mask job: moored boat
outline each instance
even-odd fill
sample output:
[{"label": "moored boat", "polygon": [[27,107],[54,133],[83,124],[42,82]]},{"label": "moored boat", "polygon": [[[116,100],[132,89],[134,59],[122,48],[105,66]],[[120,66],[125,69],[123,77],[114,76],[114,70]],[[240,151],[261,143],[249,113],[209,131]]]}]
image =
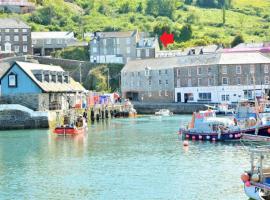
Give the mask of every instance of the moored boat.
[{"label": "moored boat", "polygon": [[226,118],[217,118],[214,110],[208,110],[206,111],[201,111],[197,113],[193,113],[192,120],[189,124],[187,128],[181,128],[179,129],[179,133],[182,137],[184,139],[198,140],[215,141],[237,140],[241,138],[242,134],[240,128],[237,126],[235,126],[235,122],[233,120]]},{"label": "moored boat", "polygon": [[250,170],[244,172],[241,176],[241,180],[243,181],[245,194],[250,198],[256,200],[270,200],[270,167],[268,162],[268,167],[266,161],[270,154],[270,147],[268,146],[261,146],[263,147],[258,147],[250,150],[251,155],[250,158],[251,167]]},{"label": "moored boat", "polygon": [[157,112],[155,112],[155,115],[158,116],[172,116],[173,114],[173,113],[169,111],[171,110],[166,109],[162,109]]}]

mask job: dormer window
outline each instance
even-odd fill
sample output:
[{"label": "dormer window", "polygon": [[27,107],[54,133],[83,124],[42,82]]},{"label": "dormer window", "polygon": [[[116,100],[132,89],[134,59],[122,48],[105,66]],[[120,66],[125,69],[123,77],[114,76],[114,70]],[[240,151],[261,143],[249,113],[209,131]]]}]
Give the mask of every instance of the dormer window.
[{"label": "dormer window", "polygon": [[67,75],[64,76],[64,81],[65,83],[69,83],[69,76]]},{"label": "dormer window", "polygon": [[63,76],[62,75],[58,75],[58,82],[62,83],[63,81]]},{"label": "dormer window", "polygon": [[38,81],[43,82],[43,79],[42,74],[35,74],[35,77]]},{"label": "dormer window", "polygon": [[44,78],[46,82],[50,82],[50,74],[46,74],[45,73]]},{"label": "dormer window", "polygon": [[17,75],[15,73],[11,72],[8,76],[8,86],[11,87],[17,87]]},{"label": "dormer window", "polygon": [[54,74],[51,76],[52,82],[56,83],[56,75]]}]

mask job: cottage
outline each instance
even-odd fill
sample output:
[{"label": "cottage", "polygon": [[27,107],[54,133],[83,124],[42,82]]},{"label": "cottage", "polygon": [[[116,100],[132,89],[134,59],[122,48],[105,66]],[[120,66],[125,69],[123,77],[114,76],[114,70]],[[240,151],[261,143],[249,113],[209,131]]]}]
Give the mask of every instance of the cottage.
[{"label": "cottage", "polygon": [[6,12],[21,13],[26,13],[31,12],[35,10],[35,4],[26,0],[0,0],[0,11]]},{"label": "cottage", "polygon": [[77,45],[77,40],[75,37],[73,32],[32,32],[32,39],[33,49],[34,55],[48,56],[54,51],[63,49],[69,46]]},{"label": "cottage", "polygon": [[74,106],[78,101],[82,102],[82,94],[85,90],[81,84],[75,81],[70,77],[68,72],[66,72],[59,66],[44,65],[35,63],[21,62],[16,62],[1,76],[1,89],[2,99],[8,99],[9,103],[18,104],[24,105],[34,110],[51,110],[66,109]]}]

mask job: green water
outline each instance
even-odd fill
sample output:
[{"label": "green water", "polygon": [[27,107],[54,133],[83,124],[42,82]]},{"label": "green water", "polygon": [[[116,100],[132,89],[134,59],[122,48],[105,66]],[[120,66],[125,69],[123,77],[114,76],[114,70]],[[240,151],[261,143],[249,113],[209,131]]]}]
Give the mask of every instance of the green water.
[{"label": "green water", "polygon": [[134,119],[117,119],[91,125],[86,136],[81,135],[75,138],[63,137],[56,137],[47,130],[32,130],[0,132],[0,199],[58,199],[69,200],[74,199],[107,200],[169,200],[173,199],[182,200],[230,200],[247,199],[243,192],[240,176],[243,170],[249,168],[249,155],[239,143],[230,144],[191,142],[188,148],[183,147],[176,134],[180,124],[186,123],[191,116],[175,116],[159,119],[161,118],[146,117]]}]

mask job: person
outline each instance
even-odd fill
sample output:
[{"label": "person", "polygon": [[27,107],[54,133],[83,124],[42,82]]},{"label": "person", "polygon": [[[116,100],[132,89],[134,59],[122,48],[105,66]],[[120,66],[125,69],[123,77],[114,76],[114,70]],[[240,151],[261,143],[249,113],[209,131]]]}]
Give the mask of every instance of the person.
[{"label": "person", "polygon": [[88,117],[87,110],[86,108],[83,114],[83,116],[86,122],[88,121]]}]

